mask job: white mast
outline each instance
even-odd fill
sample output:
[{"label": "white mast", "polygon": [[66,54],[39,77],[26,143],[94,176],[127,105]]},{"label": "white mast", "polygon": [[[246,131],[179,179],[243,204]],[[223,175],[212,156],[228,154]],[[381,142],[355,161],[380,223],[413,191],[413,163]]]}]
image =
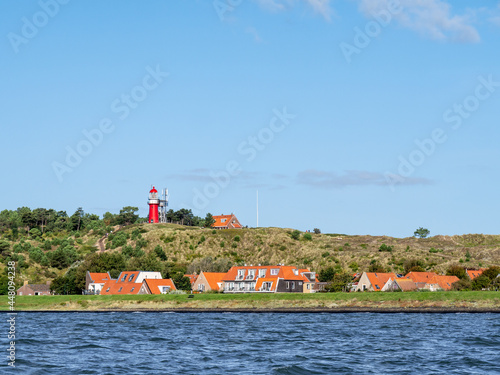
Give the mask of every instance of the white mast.
[{"label": "white mast", "polygon": [[259,213],[258,198],[258,189],[257,191],[257,227],[259,227]]}]

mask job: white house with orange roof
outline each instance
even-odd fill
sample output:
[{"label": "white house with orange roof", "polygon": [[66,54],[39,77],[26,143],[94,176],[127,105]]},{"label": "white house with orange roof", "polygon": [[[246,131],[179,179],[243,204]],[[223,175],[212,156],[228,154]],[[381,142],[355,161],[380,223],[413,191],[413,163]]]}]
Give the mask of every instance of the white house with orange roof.
[{"label": "white house with orange roof", "polygon": [[92,294],[100,294],[101,290],[105,283],[112,280],[111,276],[110,276],[109,272],[103,273],[92,273],[87,270],[86,277],[86,289],[87,293]]},{"label": "white house with orange roof", "polygon": [[382,291],[386,284],[390,279],[395,280],[397,277],[395,273],[386,273],[368,272],[364,272],[361,276],[357,286],[355,290],[358,291]]},{"label": "white house with orange roof", "polygon": [[[304,293],[304,283],[311,283],[310,277],[314,279],[308,269],[301,273],[297,267],[280,265],[274,266],[236,266],[231,268],[223,277],[224,287],[223,286],[224,293],[238,293],[261,292],[275,293],[278,292],[287,292]],[[309,276],[304,275],[308,272]]]},{"label": "white house with orange roof", "polygon": [[144,279],[138,294],[166,294],[172,291],[177,290],[175,285],[172,279]]},{"label": "white house with orange roof", "polygon": [[236,217],[232,212],[230,215],[224,215],[212,216],[215,221],[213,225],[212,223],[212,227],[216,229],[240,229],[243,227],[242,226]]},{"label": "white house with orange roof", "polygon": [[138,294],[140,290],[145,279],[154,279],[158,280],[162,279],[161,272],[143,271],[123,271],[116,280],[107,281],[103,286],[100,295],[117,295],[134,294]]},{"label": "white house with orange roof", "polygon": [[198,276],[195,281],[192,285],[192,290],[196,292],[200,292],[217,291],[222,290],[223,283],[223,279],[226,273],[211,272],[202,272]]}]

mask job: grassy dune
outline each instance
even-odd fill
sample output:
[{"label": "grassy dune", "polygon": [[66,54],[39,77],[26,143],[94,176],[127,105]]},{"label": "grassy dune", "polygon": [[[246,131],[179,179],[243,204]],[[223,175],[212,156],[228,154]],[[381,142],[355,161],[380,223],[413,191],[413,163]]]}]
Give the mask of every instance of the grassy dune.
[{"label": "grassy dune", "polygon": [[[422,261],[428,269],[443,273],[450,265],[458,264],[471,269],[500,264],[500,235],[469,234],[458,236],[435,236],[423,239],[413,237],[397,238],[382,236],[327,234],[312,234],[312,240],[306,240],[302,234],[298,241],[291,238],[292,229],[274,228],[255,228],[219,231],[168,224],[144,225],[139,226],[147,231],[143,236],[149,242],[145,251],[150,251],[159,244],[163,247],[170,261],[188,264],[197,258],[210,257],[223,257],[231,259],[233,263],[262,264],[276,264],[281,263],[309,268],[316,271],[329,266],[354,272],[367,270],[372,262],[377,262],[389,271],[403,272],[403,262],[408,259],[417,259]],[[382,244],[392,247],[392,252],[382,252],[378,250]],[[123,230],[130,232],[137,226],[132,226]],[[133,241],[129,240],[129,245],[134,245]]]},{"label": "grassy dune", "polygon": [[[355,308],[392,309],[494,309],[500,311],[500,292],[436,292],[384,293],[378,292],[368,293],[359,293],[273,294],[240,294],[236,295],[222,294],[198,294],[192,299],[185,295],[86,296],[17,296],[15,307],[16,311],[29,310],[87,311],[106,310],[126,310],[187,309],[302,309],[310,309],[319,308],[328,309]],[[7,296],[0,296],[0,310],[8,310]]]}]

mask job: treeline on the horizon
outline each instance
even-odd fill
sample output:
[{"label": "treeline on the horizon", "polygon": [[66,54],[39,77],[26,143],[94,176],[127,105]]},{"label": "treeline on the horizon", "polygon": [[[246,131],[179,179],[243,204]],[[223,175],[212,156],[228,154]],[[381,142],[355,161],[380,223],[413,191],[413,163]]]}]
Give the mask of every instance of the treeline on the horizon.
[{"label": "treeline on the horizon", "polygon": [[[10,240],[14,241],[25,235],[36,238],[46,233],[67,231],[68,232],[76,232],[93,230],[98,234],[102,235],[108,232],[107,227],[119,225],[127,225],[147,222],[147,218],[141,218],[137,213],[139,207],[127,206],[122,208],[118,214],[113,214],[107,211],[101,219],[98,214],[86,213],[80,206],[71,216],[65,211],[57,211],[53,209],[37,208],[32,210],[27,207],[21,207],[16,210],[4,210],[0,212],[0,234]],[[167,213],[167,222],[190,226],[204,226],[211,225],[212,216],[208,213],[205,219],[194,215],[191,209],[182,208],[176,211],[170,209]]]}]

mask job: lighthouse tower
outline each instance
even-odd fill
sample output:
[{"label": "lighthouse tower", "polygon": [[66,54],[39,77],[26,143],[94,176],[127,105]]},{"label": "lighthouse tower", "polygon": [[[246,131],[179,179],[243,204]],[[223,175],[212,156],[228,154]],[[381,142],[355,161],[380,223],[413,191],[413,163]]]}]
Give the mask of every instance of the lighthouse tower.
[{"label": "lighthouse tower", "polygon": [[148,202],[149,206],[149,223],[158,223],[159,221],[159,207],[160,201],[158,197],[158,192],[155,188],[153,185],[153,187],[149,193],[149,198]]}]

